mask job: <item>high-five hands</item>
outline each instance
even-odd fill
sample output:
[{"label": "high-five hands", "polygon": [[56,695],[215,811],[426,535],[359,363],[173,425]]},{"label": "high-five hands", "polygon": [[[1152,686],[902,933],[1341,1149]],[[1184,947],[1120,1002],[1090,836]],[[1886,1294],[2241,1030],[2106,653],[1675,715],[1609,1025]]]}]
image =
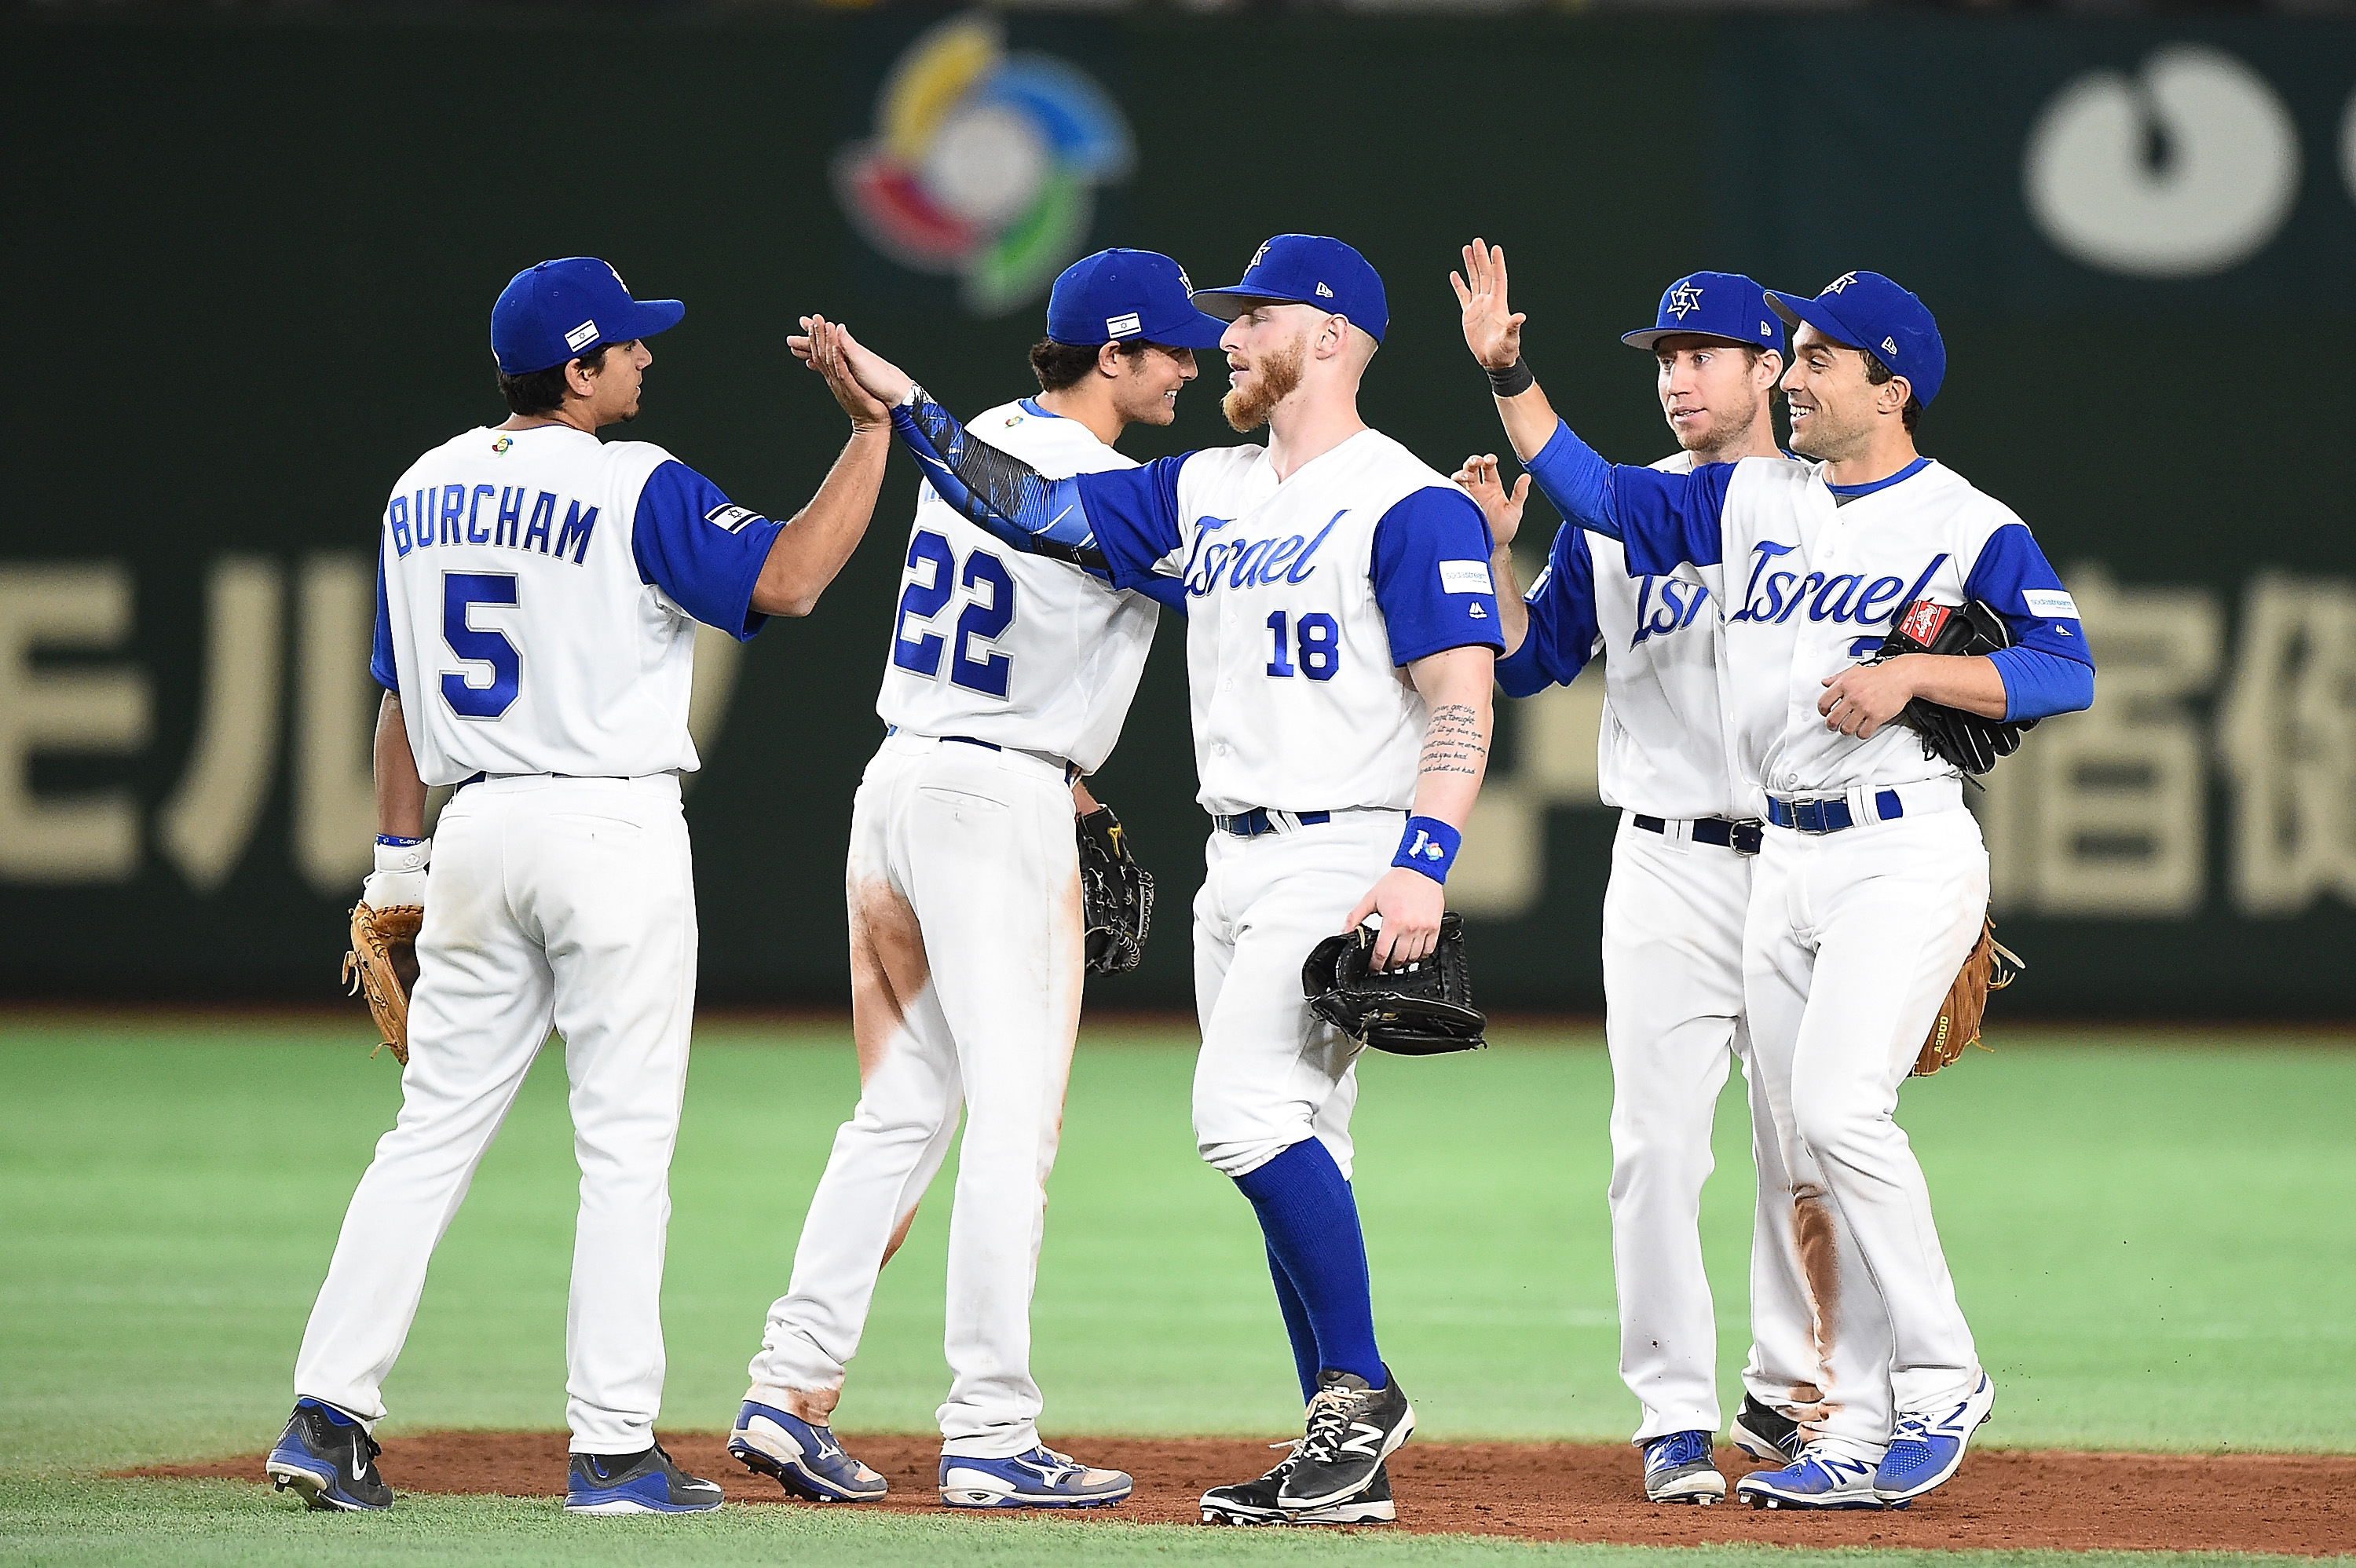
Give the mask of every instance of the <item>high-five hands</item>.
[{"label": "high-five hands", "polygon": [[1471,454],[1451,478],[1468,492],[1481,507],[1488,525],[1494,547],[1508,547],[1516,537],[1532,482],[1530,474],[1524,472],[1508,494],[1501,478],[1499,461],[1494,454]]},{"label": "high-five hands", "polygon": [[905,400],[914,382],[905,372],[861,346],[846,326],[815,315],[799,318],[804,333],[787,336],[788,349],[828,379],[830,389],[858,425],[862,423],[871,407],[874,422],[888,423],[888,409]]},{"label": "high-five hands", "polygon": [[1505,259],[1502,247],[1490,247],[1478,238],[1462,249],[1463,272],[1451,272],[1451,281],[1462,309],[1462,329],[1468,348],[1485,369],[1507,371],[1520,357],[1520,333],[1526,316],[1511,312],[1507,293],[1508,281]]}]

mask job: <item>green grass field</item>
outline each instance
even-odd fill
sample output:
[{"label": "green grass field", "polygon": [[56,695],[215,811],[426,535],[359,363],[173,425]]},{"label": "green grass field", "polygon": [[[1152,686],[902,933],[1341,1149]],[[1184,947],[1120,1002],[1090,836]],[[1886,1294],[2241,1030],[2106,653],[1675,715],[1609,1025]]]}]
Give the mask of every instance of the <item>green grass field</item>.
[{"label": "green grass field", "polygon": [[[346,1562],[657,1563],[773,1559],[994,1563],[1339,1561],[1616,1562],[1638,1550],[1117,1529],[742,1511],[626,1535],[566,1521],[551,1503],[414,1499],[384,1520],[309,1520],[255,1488],[93,1481],[111,1467],[260,1450],[284,1419],[292,1357],[351,1187],[399,1100],[390,1060],[367,1061],[365,1026],[0,1026],[0,1562],[312,1562],[326,1533]],[[2356,1450],[2356,1052],[2329,1046],[2178,1037],[2158,1047],[2019,1033],[1908,1093],[1901,1114],[1928,1168],[1948,1253],[2001,1398],[1993,1444],[2165,1450]],[[1386,1356],[1411,1377],[1424,1435],[1625,1439],[1635,1410],[1619,1381],[1604,1200],[1609,1067],[1593,1040],[1509,1035],[1484,1054],[1366,1063],[1358,1168]],[[1034,1316],[1051,1438],[1105,1433],[1280,1434],[1299,1418],[1290,1367],[1248,1208],[1193,1157],[1186,1111],[1192,1042],[1175,1034],[1088,1032],[1076,1064]],[[832,1134],[856,1093],[845,1029],[717,1027],[700,1034],[677,1163],[667,1294],[668,1431],[725,1427]],[[562,1427],[562,1332],[574,1184],[560,1054],[544,1055],[437,1258],[409,1349],[385,1392],[392,1427]],[[845,1431],[926,1431],[947,1380],[940,1351],[947,1178],[885,1277],[838,1421]],[[1742,1348],[1750,1167],[1739,1083],[1729,1087],[1704,1218],[1730,1388]]]}]

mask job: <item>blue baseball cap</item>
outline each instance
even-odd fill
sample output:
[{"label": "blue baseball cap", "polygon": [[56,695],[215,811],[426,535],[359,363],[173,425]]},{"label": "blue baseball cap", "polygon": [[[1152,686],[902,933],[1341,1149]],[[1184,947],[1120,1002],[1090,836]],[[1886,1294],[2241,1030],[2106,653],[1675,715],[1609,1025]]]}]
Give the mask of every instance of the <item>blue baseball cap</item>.
[{"label": "blue baseball cap", "polygon": [[1767,305],[1763,288],[1745,275],[1699,271],[1676,281],[1661,296],[1655,325],[1622,334],[1623,343],[1649,352],[1665,336],[1683,334],[1702,335],[1750,345],[1787,357],[1782,325]]},{"label": "blue baseball cap", "polygon": [[1206,349],[1216,347],[1224,329],[1223,323],[1205,315],[1191,303],[1192,284],[1182,267],[1170,257],[1151,251],[1117,248],[1101,251],[1073,263],[1056,278],[1047,309],[1047,337],[1058,344],[1087,347],[1134,338],[1167,347]]},{"label": "blue baseball cap", "polygon": [[561,366],[601,342],[623,342],[652,336],[680,323],[685,308],[678,300],[636,300],[610,264],[591,257],[575,257],[544,261],[517,274],[503,290],[491,313],[491,344],[499,369],[511,377]]},{"label": "blue baseball cap", "polygon": [[1927,408],[1941,386],[1946,364],[1945,351],[1933,315],[1917,296],[1886,277],[1872,272],[1850,272],[1835,280],[1813,299],[1767,290],[1766,301],[1794,330],[1803,321],[1846,347],[1870,351],[1895,373],[1908,379],[1914,398]]},{"label": "blue baseball cap", "polygon": [[1205,313],[1229,322],[1258,303],[1292,303],[1307,304],[1344,315],[1379,343],[1387,325],[1387,296],[1379,275],[1356,250],[1334,238],[1282,233],[1267,240],[1258,249],[1241,281],[1228,287],[1197,291],[1193,301]]}]

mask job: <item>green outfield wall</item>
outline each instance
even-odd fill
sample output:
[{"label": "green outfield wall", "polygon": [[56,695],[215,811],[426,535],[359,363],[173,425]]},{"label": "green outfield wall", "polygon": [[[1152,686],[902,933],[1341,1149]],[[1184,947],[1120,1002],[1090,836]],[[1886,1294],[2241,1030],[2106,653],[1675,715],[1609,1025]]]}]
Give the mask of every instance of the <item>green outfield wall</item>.
[{"label": "green outfield wall", "polygon": [[[968,411],[1023,392],[1048,277],[1070,255],[1112,242],[1171,251],[1202,282],[1228,280],[1271,231],[1340,233],[1383,271],[1394,321],[1365,391],[1368,417],[1439,465],[1502,444],[1483,379],[1462,351],[1445,273],[1474,232],[1509,245],[1532,362],[1558,405],[1609,454],[1645,462],[1667,450],[1646,359],[1618,344],[1674,276],[1714,267],[1804,292],[1858,266],[1899,276],[1939,313],[1952,368],[1922,444],[2021,512],[2075,591],[2101,667],[2096,709],[2042,727],[1980,795],[2004,935],[2033,965],[2006,1005],[2024,1012],[2347,1017],[2356,1001],[2356,25],[2336,22],[1526,17],[1440,20],[937,13],[667,23],[517,17],[426,24],[0,25],[12,210],[0,577],[0,995],[328,997],[371,827],[367,752],[373,535],[386,490],[415,454],[469,423],[497,421],[485,317],[506,277],[541,257],[592,251],[690,313],[659,345],[637,436],[661,443],[744,503],[783,516],[807,498],[844,430],[781,341],[798,312],[837,315]],[[848,995],[839,878],[852,787],[881,731],[872,710],[916,479],[897,456],[873,538],[809,619],[775,624],[740,654],[708,638],[695,716],[708,764],[692,787],[707,999],[834,1007]],[[1477,988],[1494,1006],[1600,1007],[1599,908],[1614,816],[1595,800],[1593,682],[1504,709],[1492,778],[1451,892],[1475,921]],[[1099,780],[1162,880],[1162,921],[1143,970],[1092,989],[1100,1004],[1183,1005],[1190,992],[1185,909],[1201,867],[1177,624],[1167,618],[1124,740]],[[1203,386],[1138,456],[1231,440]],[[977,60],[1030,86],[992,106],[953,91]],[[1098,117],[1090,145],[1056,141],[1058,103]]]}]

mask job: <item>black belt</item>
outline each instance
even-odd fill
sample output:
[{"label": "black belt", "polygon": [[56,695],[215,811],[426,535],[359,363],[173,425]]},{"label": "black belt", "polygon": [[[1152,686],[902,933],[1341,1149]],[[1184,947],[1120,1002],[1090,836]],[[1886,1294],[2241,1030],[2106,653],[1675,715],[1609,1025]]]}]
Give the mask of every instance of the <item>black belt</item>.
[{"label": "black belt", "polygon": [[[1254,808],[1245,813],[1235,815],[1214,815],[1214,824],[1219,830],[1241,837],[1250,837],[1282,830],[1271,820],[1268,808]],[[1330,822],[1332,814],[1326,810],[1290,814],[1298,827],[1323,825]]]},{"label": "black belt", "polygon": [[[1761,823],[1751,819],[1736,821],[1716,818],[1702,818],[1690,822],[1689,837],[1694,841],[1730,848],[1736,854],[1746,857],[1759,854],[1763,835]],[[1666,824],[1664,818],[1639,814],[1633,816],[1633,825],[1642,830],[1665,836]]]},{"label": "black belt", "polygon": [[[948,735],[936,738],[944,742],[959,743],[989,750],[995,752],[1001,752],[1006,749],[999,744],[977,738],[961,735]],[[1081,772],[1074,763],[1061,761],[1067,784],[1080,776]],[[896,726],[887,726],[887,738],[899,733]]]},{"label": "black belt", "polygon": [[[1791,828],[1804,834],[1818,835],[1846,830],[1858,823],[1846,798],[1786,801],[1771,795],[1768,800],[1768,821],[1780,827]],[[1884,788],[1874,795],[1874,813],[1879,820],[1892,820],[1903,816],[1903,803],[1896,790]]]}]

